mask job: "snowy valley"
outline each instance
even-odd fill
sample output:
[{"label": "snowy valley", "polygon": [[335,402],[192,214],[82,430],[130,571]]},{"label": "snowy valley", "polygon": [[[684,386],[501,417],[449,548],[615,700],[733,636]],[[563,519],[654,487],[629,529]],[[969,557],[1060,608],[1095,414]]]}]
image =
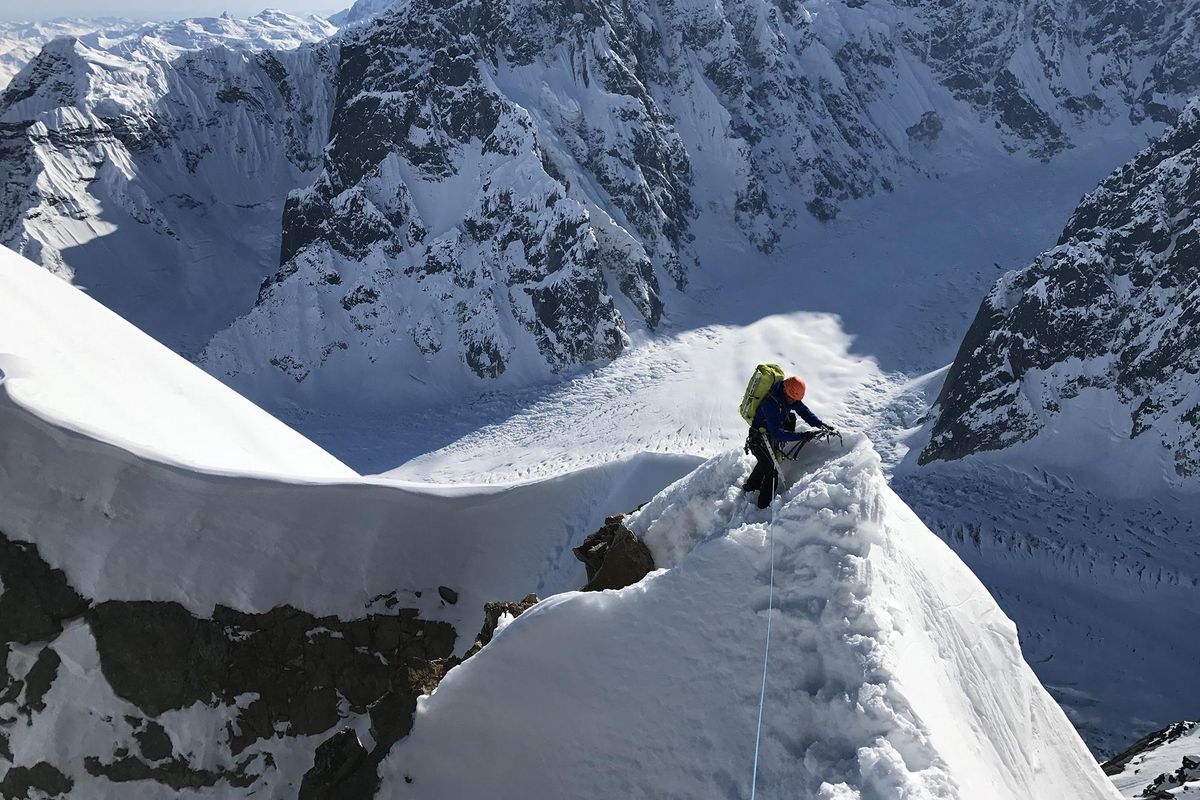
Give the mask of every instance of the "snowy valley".
[{"label": "snowy valley", "polygon": [[[246,20],[41,25],[35,36],[58,31],[0,93],[0,506],[0,797],[702,797],[797,796],[823,800],[1191,797],[1200,787],[1194,672],[1200,657],[1200,324],[1200,67],[1200,5],[1094,0],[773,2],[474,0],[365,0],[327,20],[268,11]],[[844,432],[785,465],[785,490],[765,512],[738,489],[753,463],[735,407],[753,365],[768,360],[805,376],[810,408]],[[576,550],[597,530],[644,550],[632,572],[596,592]]]}]

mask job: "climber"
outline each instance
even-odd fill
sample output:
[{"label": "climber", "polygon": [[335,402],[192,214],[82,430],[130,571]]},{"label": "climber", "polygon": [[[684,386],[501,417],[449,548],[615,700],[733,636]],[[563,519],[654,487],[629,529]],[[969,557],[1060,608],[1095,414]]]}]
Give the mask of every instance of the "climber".
[{"label": "climber", "polygon": [[[806,442],[823,432],[834,433],[833,427],[820,420],[803,402],[806,390],[805,383],[796,376],[774,382],[758,403],[753,415],[745,450],[755,455],[757,463],[742,488],[746,492],[759,491],[757,506],[767,508],[773,499],[778,481],[777,450],[780,445],[791,442]],[[796,414],[814,430],[796,432]],[[749,387],[746,395],[755,394]],[[761,365],[777,369],[776,365]]]}]

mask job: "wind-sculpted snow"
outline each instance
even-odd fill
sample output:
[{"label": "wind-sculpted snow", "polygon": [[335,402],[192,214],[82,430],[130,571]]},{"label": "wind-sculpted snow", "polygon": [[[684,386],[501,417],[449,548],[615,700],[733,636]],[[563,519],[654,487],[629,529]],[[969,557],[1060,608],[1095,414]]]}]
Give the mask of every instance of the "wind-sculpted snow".
[{"label": "wind-sculpted snow", "polygon": [[[354,478],[354,472],[311,442],[76,289],[6,249],[0,248],[0,398],[51,422],[155,459],[209,471]],[[19,447],[11,437],[4,435],[5,450]],[[30,468],[35,480],[44,462]],[[0,467],[0,484],[8,480]]]},{"label": "wind-sculpted snow", "polygon": [[[1195,487],[1200,471],[1200,316],[1195,272],[1200,252],[1200,102],[1187,108],[1177,125],[1128,164],[1114,173],[1080,203],[1056,246],[1024,270],[1009,273],[997,283],[984,302],[962,346],[939,397],[940,414],[920,460],[953,459],[1035,440],[1048,463],[1070,463],[1107,476],[1119,490],[1137,493],[1161,484]],[[1075,439],[1070,449],[1058,445],[1066,436]]]},{"label": "wind-sculpted snow", "polygon": [[565,594],[540,603],[506,626],[476,657],[450,672],[432,695],[419,701],[414,729],[383,764],[384,791],[394,797],[749,797],[768,599],[769,541],[774,540],[774,614],[757,788],[762,795],[849,800],[861,798],[1116,798],[1116,793],[1022,659],[1015,629],[981,585],[888,489],[869,443],[858,437],[841,453],[814,455],[788,469],[789,486],[774,510],[758,511],[737,488],[751,464],[741,453],[723,453],[662,492],[626,523],[648,543],[661,570],[623,591]]},{"label": "wind-sculpted snow", "polygon": [[[364,3],[335,44],[252,58],[209,51],[176,61],[139,62],[133,70],[89,49],[48,48],[0,104],[6,126],[0,159],[15,181],[0,214],[3,241],[85,285],[130,319],[192,356],[239,316],[203,353],[207,368],[269,405],[394,405],[435,392],[413,382],[361,381],[359,375],[417,376],[454,393],[543,381],[583,363],[607,360],[671,312],[672,297],[719,252],[772,252],[802,218],[832,219],[849,200],[889,190],[910,176],[958,173],[999,152],[1044,158],[1096,139],[1136,139],[1170,117],[1196,87],[1194,10],[1111,2],[796,3],[589,0],[571,10],[548,0]],[[148,309],[142,288],[173,298]]]},{"label": "wind-sculpted snow", "polygon": [[[18,797],[24,781],[81,800],[188,796],[222,798],[296,795],[296,787],[322,771],[313,754],[349,725],[373,752],[364,781],[397,738],[407,733],[415,700],[471,645],[486,602],[536,591],[544,595],[578,586],[586,579],[571,550],[614,509],[631,509],[694,466],[694,458],[645,456],[529,485],[455,489],[357,480],[300,481],[286,474],[212,474],[161,461],[151,447],[142,455],[82,433],[32,414],[7,378],[0,382],[0,684],[6,714],[0,720],[0,787]],[[370,798],[361,786],[333,796]]]}]

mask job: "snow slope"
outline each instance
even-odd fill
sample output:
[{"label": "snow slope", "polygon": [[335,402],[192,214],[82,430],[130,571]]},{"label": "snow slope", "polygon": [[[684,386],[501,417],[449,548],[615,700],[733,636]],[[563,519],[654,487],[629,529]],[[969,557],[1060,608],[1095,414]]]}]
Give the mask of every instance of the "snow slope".
[{"label": "snow slope", "polygon": [[[466,650],[481,622],[483,602],[535,592],[549,594],[581,585],[585,572],[569,550],[613,512],[632,509],[696,465],[693,457],[647,455],[528,485],[447,488],[364,481],[305,440],[62,281],[11,253],[0,258],[0,502],[0,675],[5,713],[0,723],[0,794],[22,796],[22,780],[69,788],[46,794],[83,800],[188,797],[293,796],[313,763],[315,749],[342,726],[404,725],[404,707],[385,713],[378,697],[401,686],[379,685],[377,672],[347,670],[341,624],[370,632],[371,653],[396,660],[398,634],[408,646],[420,645],[427,629],[437,634],[445,655]],[[282,643],[291,671],[274,681],[275,657],[256,652],[237,669],[218,654],[256,634]],[[300,677],[323,659],[344,659],[336,679],[354,703],[333,696],[328,677]],[[393,637],[388,646],[374,632],[385,627]]]},{"label": "snow slope", "polygon": [[0,92],[4,89],[21,68],[35,57],[44,44],[61,36],[77,36],[92,32],[102,27],[110,29],[122,27],[133,27],[137,24],[130,21],[106,19],[58,19],[44,22],[22,22],[0,21]]},{"label": "snow slope", "polygon": [[510,622],[480,654],[449,673],[433,694],[419,703],[414,732],[394,749],[384,767],[384,791],[393,797],[746,797],[749,790],[774,538],[774,612],[758,788],[764,796],[834,798],[1114,799],[1117,795],[1063,715],[1022,660],[1015,628],[968,569],[888,490],[872,447],[861,437],[849,441],[846,453],[816,455],[788,470],[793,483],[771,511],[758,511],[735,487],[750,465],[739,452],[719,455],[656,497],[629,522],[646,539],[661,569],[627,590],[559,595]]},{"label": "snow slope", "polygon": [[78,290],[6,248],[0,248],[0,393],[10,402],[50,422],[153,458],[213,471],[268,472],[286,475],[349,477],[356,473],[306,439]]},{"label": "snow slope", "polygon": [[[528,405],[500,406],[510,415],[502,421],[473,430],[447,446],[413,459],[386,474],[390,477],[412,479],[499,481],[549,475],[646,451],[710,456],[743,443],[747,428],[736,411],[748,376],[758,362],[773,361],[803,375],[809,387],[808,404],[825,422],[859,429],[869,424],[872,403],[889,383],[873,360],[850,353],[851,342],[833,315],[798,313],[770,317],[748,326],[708,326],[677,335],[648,340],[611,363],[567,382],[530,392]],[[478,414],[489,413],[485,399]]]},{"label": "snow slope", "polygon": [[1104,765],[1105,772],[1110,775],[1123,796],[1132,800],[1149,797],[1162,799],[1193,800],[1200,797],[1200,723],[1183,721],[1171,725],[1146,737]]}]

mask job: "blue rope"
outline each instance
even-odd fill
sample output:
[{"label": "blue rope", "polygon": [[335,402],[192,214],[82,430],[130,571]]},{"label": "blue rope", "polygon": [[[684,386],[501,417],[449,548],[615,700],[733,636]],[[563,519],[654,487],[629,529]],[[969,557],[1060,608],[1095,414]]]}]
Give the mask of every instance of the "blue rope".
[{"label": "blue rope", "polygon": [[768,619],[765,650],[764,651],[763,673],[754,752],[754,760],[750,800],[755,799],[763,714],[765,699],[765,691],[767,676],[773,603],[774,548],[773,543],[773,529],[777,507],[773,499],[772,504],[772,517],[768,527],[770,547],[770,567]]}]

